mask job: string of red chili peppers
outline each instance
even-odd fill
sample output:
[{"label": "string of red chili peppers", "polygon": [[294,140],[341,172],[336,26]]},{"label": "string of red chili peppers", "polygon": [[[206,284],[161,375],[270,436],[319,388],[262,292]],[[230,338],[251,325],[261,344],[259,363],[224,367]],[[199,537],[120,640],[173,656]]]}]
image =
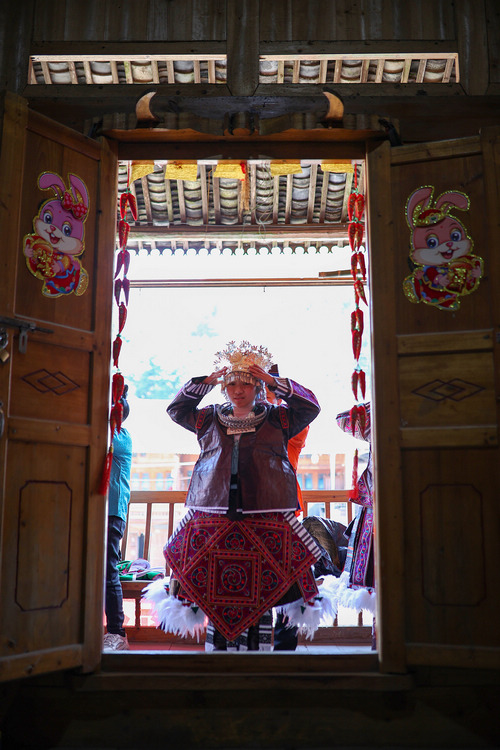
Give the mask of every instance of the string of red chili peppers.
[{"label": "string of red chili peppers", "polygon": [[[364,196],[358,191],[357,169],[355,165],[354,174],[354,187],[348,199],[347,209],[348,215],[348,237],[351,250],[351,271],[354,283],[355,308],[351,315],[351,325],[352,347],[355,365],[351,379],[352,391],[357,402],[350,410],[351,431],[354,436],[358,424],[362,435],[366,424],[367,415],[365,405],[359,402],[359,392],[364,401],[366,389],[366,376],[359,363],[364,325],[364,314],[359,305],[360,301],[367,304],[364,287],[366,280],[366,268],[363,244],[364,226],[362,220],[365,205]],[[352,489],[349,496],[353,499],[357,498],[358,452],[356,448],[353,463]]]},{"label": "string of red chili peppers", "polygon": [[[119,369],[119,358],[122,346],[122,340],[121,336],[127,317],[127,309],[129,298],[130,282],[127,276],[130,263],[130,252],[126,249],[130,227],[127,221],[127,213],[129,209],[134,221],[138,219],[136,198],[130,190],[130,172],[129,174],[126,191],[121,194],[119,203],[120,217],[118,224],[119,251],[117,257],[114,278],[114,296],[118,309],[118,331],[112,346],[112,354],[113,366],[116,370],[113,375],[112,380],[111,396],[112,406],[109,419],[110,431],[110,446],[107,455],[99,489],[100,494],[106,495],[109,484],[113,454],[113,440],[116,431],[120,433],[123,417],[123,405],[120,400],[124,391],[124,379]],[[123,292],[123,301],[120,300]],[[122,278],[119,277],[122,272]]]}]

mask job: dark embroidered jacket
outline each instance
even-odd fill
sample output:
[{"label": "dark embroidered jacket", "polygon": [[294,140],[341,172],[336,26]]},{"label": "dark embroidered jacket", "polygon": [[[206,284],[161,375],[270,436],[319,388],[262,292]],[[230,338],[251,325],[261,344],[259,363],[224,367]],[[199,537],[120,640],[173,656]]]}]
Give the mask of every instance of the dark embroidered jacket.
[{"label": "dark embroidered jacket", "polygon": [[[318,415],[320,408],[314,394],[293,381],[280,378],[277,393],[288,405],[274,406],[263,402],[266,417],[254,432],[240,434],[238,474],[241,509],[243,513],[295,510],[297,506],[297,491],[296,476],[287,455],[287,441],[300,432]],[[196,433],[201,452],[193,471],[186,501],[186,506],[207,511],[224,512],[228,509],[231,477],[231,461],[234,438],[218,420],[215,404],[199,410],[198,404],[211,387],[200,388],[202,378],[196,378],[185,385],[168,407],[167,412],[174,421],[185,428]]]}]

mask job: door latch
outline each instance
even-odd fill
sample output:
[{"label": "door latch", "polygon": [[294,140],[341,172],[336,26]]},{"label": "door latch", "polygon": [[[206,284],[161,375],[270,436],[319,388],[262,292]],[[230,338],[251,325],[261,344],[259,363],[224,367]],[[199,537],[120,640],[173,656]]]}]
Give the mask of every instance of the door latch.
[{"label": "door latch", "polygon": [[23,354],[26,353],[27,346],[28,332],[38,331],[45,333],[53,333],[53,330],[41,327],[32,322],[21,320],[16,318],[0,317],[0,361],[6,362],[9,356],[5,350],[8,343],[8,334],[6,327],[17,328],[19,332],[19,352]]}]

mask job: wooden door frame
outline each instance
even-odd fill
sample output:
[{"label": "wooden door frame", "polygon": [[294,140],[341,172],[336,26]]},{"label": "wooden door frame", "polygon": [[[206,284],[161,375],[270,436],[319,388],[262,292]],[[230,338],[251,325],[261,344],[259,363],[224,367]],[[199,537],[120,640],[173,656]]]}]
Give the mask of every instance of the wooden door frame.
[{"label": "wooden door frame", "polygon": [[[349,159],[367,161],[367,154],[371,135],[380,143],[380,134],[353,131],[352,140],[347,140],[344,131],[339,140],[339,132],[334,130],[292,131],[270,137],[249,136],[245,137],[209,136],[180,131],[112,131],[106,135],[117,139],[118,160],[145,159],[188,159],[207,158],[216,153],[219,158],[257,159],[262,152],[271,158],[296,158],[299,151],[300,158]],[[307,671],[336,674],[346,669],[353,672],[380,673],[404,673],[406,669],[402,630],[393,629],[392,625],[386,629],[388,643],[382,647],[379,639],[378,651],[364,655],[337,656],[288,654],[265,655],[265,661],[261,663],[261,657],[254,655],[251,663],[242,664],[237,655],[227,654],[224,658],[231,662],[231,670],[243,675],[276,673],[278,662],[285,672],[298,678]],[[184,655],[182,659],[183,671],[194,677],[205,673],[205,656],[201,654]],[[388,608],[389,616],[393,616],[391,605],[395,598],[386,591],[385,598]],[[176,670],[177,656],[168,654],[168,668]],[[388,169],[390,165],[390,149],[388,141],[384,152]],[[376,560],[380,563],[380,538],[376,537]],[[136,659],[135,654],[126,654],[126,663],[131,666]],[[104,655],[103,663],[106,667],[110,658]],[[116,656],[112,655],[110,664],[117,664]],[[394,529],[391,525],[391,545]],[[382,618],[380,606],[378,624]],[[372,342],[372,363],[374,346]],[[137,663],[144,664],[142,659]]]}]

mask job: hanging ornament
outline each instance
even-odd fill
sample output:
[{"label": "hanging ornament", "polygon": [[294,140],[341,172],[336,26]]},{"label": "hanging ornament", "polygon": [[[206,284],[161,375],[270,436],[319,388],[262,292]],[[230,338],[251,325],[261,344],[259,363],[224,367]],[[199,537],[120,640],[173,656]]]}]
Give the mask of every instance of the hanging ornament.
[{"label": "hanging ornament", "polygon": [[[363,217],[365,205],[364,196],[359,192],[357,178],[357,168],[354,166],[354,187],[347,200],[348,232],[348,239],[351,251],[351,273],[353,281],[355,308],[351,315],[351,325],[352,347],[355,364],[351,377],[351,387],[353,395],[357,403],[350,409],[350,421],[352,436],[363,434],[367,419],[366,406],[359,402],[359,398],[365,399],[366,387],[366,374],[359,364],[364,326],[364,315],[359,306],[360,302],[367,303],[364,285],[366,281],[366,265],[362,246],[364,235]],[[349,494],[349,500],[356,500],[358,496],[358,452],[356,448],[353,461],[352,488]]]},{"label": "hanging ornament", "polygon": [[[112,378],[111,394],[112,402],[109,419],[110,433],[110,445],[105,460],[98,492],[104,496],[107,492],[109,485],[113,454],[113,440],[116,432],[120,432],[123,418],[123,405],[120,400],[124,391],[124,379],[119,369],[119,359],[123,343],[121,335],[127,318],[127,308],[129,300],[130,282],[127,276],[130,264],[130,253],[126,246],[128,241],[130,226],[127,220],[128,211],[136,222],[138,217],[136,196],[130,190],[131,181],[154,171],[154,162],[149,162],[133,163],[133,174],[129,171],[126,190],[121,194],[119,201],[118,241],[119,249],[116,260],[113,291],[115,300],[118,307],[118,331],[112,345],[112,357],[113,367],[117,369]],[[123,293],[124,301],[120,301]]]}]

